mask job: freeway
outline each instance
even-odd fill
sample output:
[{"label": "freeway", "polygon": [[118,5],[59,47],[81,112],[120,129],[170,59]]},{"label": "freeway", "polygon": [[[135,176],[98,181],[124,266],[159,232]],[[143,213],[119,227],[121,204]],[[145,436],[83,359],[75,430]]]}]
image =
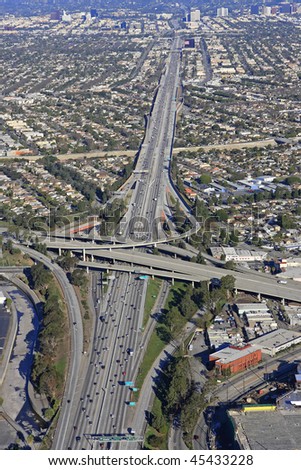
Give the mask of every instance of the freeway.
[{"label": "freeway", "polygon": [[57,265],[51,262],[48,257],[29,248],[21,247],[23,251],[36,261],[40,261],[54,274],[60,285],[64,294],[68,310],[69,320],[71,335],[71,348],[69,362],[68,376],[64,396],[62,401],[59,419],[57,429],[54,440],[54,447],[57,449],[63,449],[67,431],[69,427],[72,413],[69,411],[73,409],[75,398],[75,391],[77,384],[83,348],[83,332],[80,307],[74,290],[72,286],[69,282],[64,271]]},{"label": "freeway", "polygon": [[130,203],[129,209],[120,224],[119,235],[126,239],[149,241],[158,239],[160,228],[160,219],[164,201],[166,180],[163,176],[169,165],[176,112],[176,106],[179,70],[180,66],[180,41],[178,37],[173,43],[165,72],[162,76],[155,103],[150,118],[145,138],[145,142],[142,146],[135,171],[136,177],[136,183]]},{"label": "freeway", "polygon": [[[110,434],[123,433],[127,431],[126,417],[128,409],[127,401],[131,401],[130,390],[122,383],[126,380],[131,380],[133,375],[135,358],[140,345],[141,328],[144,308],[144,302],[146,283],[127,274],[116,274],[115,279],[111,279],[104,303],[98,307],[97,320],[94,337],[92,352],[86,377],[83,381],[77,410],[74,420],[72,432],[69,437],[68,448],[77,449],[87,449],[91,444],[89,440],[89,434]],[[129,349],[133,349],[133,357],[129,353]]]},{"label": "freeway", "polygon": [[[137,375],[137,351],[142,347],[140,330],[142,323],[147,282],[127,273],[116,273],[109,285],[104,302],[100,304],[94,336],[93,350],[89,359],[89,366],[86,374],[82,381],[78,401],[74,406],[76,410],[72,424],[72,429],[68,429],[64,443],[65,448],[76,449],[86,449],[93,445],[89,436],[97,434],[111,434],[128,433],[133,417],[133,409],[126,404],[131,401],[131,391],[122,383],[125,379],[131,381]],[[133,177],[135,185],[130,203],[130,207],[121,226],[125,239],[132,231],[138,242],[143,237],[153,238],[153,229],[145,229],[142,220],[148,220],[148,227],[152,227],[153,221],[163,206],[165,180],[162,179],[164,160],[163,156],[170,153],[171,140],[175,118],[174,102],[176,98],[180,59],[180,39],[175,39],[171,48],[170,57],[158,88],[158,92],[146,130],[145,142],[142,146]],[[94,245],[86,245],[85,249],[94,248]],[[113,444],[115,449],[120,444]]]}]

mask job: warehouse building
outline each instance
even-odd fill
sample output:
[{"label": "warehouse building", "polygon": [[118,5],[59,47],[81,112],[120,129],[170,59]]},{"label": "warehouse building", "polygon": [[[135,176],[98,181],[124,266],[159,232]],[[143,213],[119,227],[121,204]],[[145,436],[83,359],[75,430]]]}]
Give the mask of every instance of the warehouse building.
[{"label": "warehouse building", "polygon": [[219,375],[234,374],[242,371],[250,367],[257,365],[261,361],[262,357],[261,351],[260,347],[249,344],[244,344],[239,346],[230,346],[213,353],[209,357],[209,361],[214,363],[216,370]]},{"label": "warehouse building", "polygon": [[301,333],[284,329],[280,329],[273,331],[254,339],[251,344],[261,349],[262,353],[267,355],[274,356],[279,352],[288,348],[294,345],[301,343]]}]

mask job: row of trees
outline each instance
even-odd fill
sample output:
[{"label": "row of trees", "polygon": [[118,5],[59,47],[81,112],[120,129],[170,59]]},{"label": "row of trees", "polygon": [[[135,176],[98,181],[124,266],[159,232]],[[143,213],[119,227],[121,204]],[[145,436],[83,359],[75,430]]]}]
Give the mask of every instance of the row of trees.
[{"label": "row of trees", "polygon": [[156,430],[158,434],[151,434],[148,438],[148,444],[158,449],[162,443],[163,436],[167,431],[167,423],[172,421],[176,418],[183,431],[185,436],[192,436],[193,430],[199,415],[206,405],[206,401],[203,393],[200,393],[192,376],[189,357],[178,356],[171,358],[161,375],[160,380],[156,387],[156,396],[150,417],[150,425]]},{"label": "row of trees", "polygon": [[46,395],[51,407],[46,412],[46,418],[51,418],[54,413],[57,409],[62,394],[64,379],[64,373],[61,368],[57,367],[59,345],[66,340],[65,335],[65,323],[66,319],[61,298],[52,274],[42,263],[39,262],[30,268],[30,273],[31,287],[38,291],[44,296],[45,300],[43,304],[43,317],[40,324],[40,328],[38,336],[37,347],[34,358],[31,375],[32,382],[37,391]]},{"label": "row of trees", "polygon": [[[150,419],[151,426],[156,430],[158,434],[151,434],[148,438],[148,445],[157,448],[161,446],[163,437],[167,430],[167,424],[177,416],[188,442],[191,440],[193,430],[200,413],[206,406],[205,389],[201,393],[193,379],[190,367],[190,360],[179,351],[178,355],[170,358],[156,385],[156,396]],[[227,275],[221,278],[219,285],[209,287],[207,282],[201,282],[199,287],[185,286],[185,290],[174,291],[173,297],[169,304],[168,310],[164,312],[160,320],[161,324],[160,328],[164,327],[169,341],[178,337],[184,325],[194,314],[198,308],[203,307],[205,313],[195,321],[199,327],[208,328],[216,315],[220,313],[229,296],[229,292],[235,288],[235,280],[233,276]]]}]

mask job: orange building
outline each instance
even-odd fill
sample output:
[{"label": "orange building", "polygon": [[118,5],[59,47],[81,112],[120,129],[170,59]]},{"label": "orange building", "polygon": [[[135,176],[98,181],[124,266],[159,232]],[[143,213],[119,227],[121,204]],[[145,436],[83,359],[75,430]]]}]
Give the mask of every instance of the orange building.
[{"label": "orange building", "polygon": [[226,373],[234,374],[242,371],[257,364],[261,361],[262,357],[261,349],[257,346],[254,346],[250,344],[245,344],[241,346],[233,346],[233,345],[210,354],[209,359],[210,362],[214,362],[215,367],[219,375],[223,375]]}]

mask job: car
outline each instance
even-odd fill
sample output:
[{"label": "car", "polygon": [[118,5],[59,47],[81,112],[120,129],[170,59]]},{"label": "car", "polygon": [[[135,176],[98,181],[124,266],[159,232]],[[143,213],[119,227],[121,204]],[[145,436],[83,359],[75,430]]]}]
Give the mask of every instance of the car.
[{"label": "car", "polygon": [[81,436],[76,436],[76,441],[80,441],[81,440]]}]

